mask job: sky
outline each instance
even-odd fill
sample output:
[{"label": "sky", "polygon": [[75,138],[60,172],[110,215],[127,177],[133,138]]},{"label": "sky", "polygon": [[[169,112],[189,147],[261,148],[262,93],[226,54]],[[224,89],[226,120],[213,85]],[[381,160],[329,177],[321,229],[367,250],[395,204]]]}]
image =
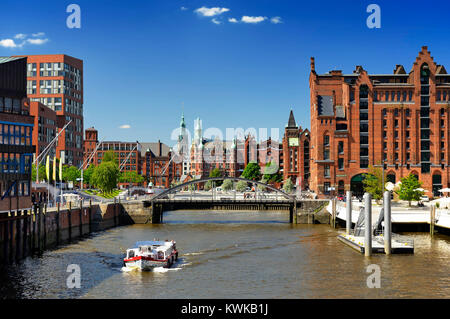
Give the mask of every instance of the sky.
[{"label": "sky", "polygon": [[[450,50],[448,14],[450,2],[429,0],[425,7],[421,1],[413,0],[384,1],[376,0],[309,1],[287,0],[184,0],[115,1],[111,0],[53,0],[37,1],[3,0],[0,15],[0,56],[35,54],[66,54],[84,60],[84,129],[94,126],[99,132],[100,139],[128,141],[153,142],[160,140],[172,146],[171,134],[179,125],[183,111],[188,129],[193,133],[194,119],[202,118],[203,128],[216,127],[225,133],[226,128],[280,128],[280,139],[292,108],[297,124],[304,128],[310,128],[310,106],[309,89],[310,57],[315,57],[317,73],[325,73],[335,68],[351,74],[357,65],[361,65],[370,73],[392,73],[396,64],[403,64],[408,73],[422,46],[426,45],[437,63],[446,66],[450,72]],[[66,22],[68,15],[65,8],[72,3],[78,4],[81,10],[81,28],[68,28]],[[367,26],[366,20],[372,12],[367,12],[367,5],[377,3],[381,12],[381,28],[371,28]]]}]

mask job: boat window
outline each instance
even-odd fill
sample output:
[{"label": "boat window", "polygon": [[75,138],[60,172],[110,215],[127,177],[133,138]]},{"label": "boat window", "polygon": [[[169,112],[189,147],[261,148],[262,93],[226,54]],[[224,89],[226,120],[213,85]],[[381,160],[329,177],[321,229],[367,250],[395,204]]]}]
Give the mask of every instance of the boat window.
[{"label": "boat window", "polygon": [[135,254],[133,250],[132,250],[130,251],[129,252],[129,256],[127,257],[132,258],[136,255]]}]

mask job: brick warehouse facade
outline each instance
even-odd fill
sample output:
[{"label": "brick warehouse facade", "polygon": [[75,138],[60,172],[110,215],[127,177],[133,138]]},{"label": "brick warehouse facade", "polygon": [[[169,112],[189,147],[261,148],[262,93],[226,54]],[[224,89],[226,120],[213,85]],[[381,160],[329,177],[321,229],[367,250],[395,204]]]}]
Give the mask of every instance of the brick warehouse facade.
[{"label": "brick warehouse facade", "polygon": [[311,108],[311,175],[310,188],[320,196],[333,195],[350,189],[357,193],[362,193],[361,174],[368,172],[369,165],[384,167],[388,180],[396,182],[411,173],[416,175],[423,183],[423,187],[435,195],[439,195],[438,189],[450,186],[449,166],[450,160],[449,146],[450,78],[443,65],[437,65],[427,48],[423,46],[408,74],[400,64],[395,67],[393,74],[369,74],[361,66],[357,66],[353,74],[344,74],[338,70],[318,75],[315,70],[315,60],[311,58],[310,88]]}]

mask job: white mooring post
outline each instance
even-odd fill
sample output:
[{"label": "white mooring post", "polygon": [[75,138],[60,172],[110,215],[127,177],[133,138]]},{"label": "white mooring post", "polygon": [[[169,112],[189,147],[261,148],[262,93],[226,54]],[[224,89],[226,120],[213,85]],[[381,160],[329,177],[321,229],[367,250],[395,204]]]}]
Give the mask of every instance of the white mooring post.
[{"label": "white mooring post", "polygon": [[383,200],[384,208],[384,246],[386,256],[391,254],[391,239],[392,235],[391,220],[391,196],[390,191],[385,191],[384,194],[384,202]]},{"label": "white mooring post", "polygon": [[371,207],[372,201],[372,197],[370,193],[365,193],[364,197],[365,209],[365,244],[364,246],[365,256],[371,256],[372,250],[372,211]]},{"label": "white mooring post", "polygon": [[347,191],[346,196],[346,234],[349,235],[351,231],[352,221],[352,193],[351,191]]}]

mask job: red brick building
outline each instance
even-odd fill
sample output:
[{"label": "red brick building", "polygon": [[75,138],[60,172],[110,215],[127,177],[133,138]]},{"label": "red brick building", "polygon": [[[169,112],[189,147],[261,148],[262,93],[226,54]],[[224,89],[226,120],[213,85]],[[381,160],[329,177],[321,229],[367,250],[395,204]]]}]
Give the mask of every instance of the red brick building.
[{"label": "red brick building", "polygon": [[[36,151],[35,156],[39,156],[43,151],[55,137],[57,133],[58,123],[58,117],[55,111],[43,104],[39,102],[30,102],[30,115],[34,117],[33,143],[36,147]],[[55,148],[53,148],[49,151],[48,155],[52,158],[56,155]],[[59,142],[56,146],[58,147]]]},{"label": "red brick building", "polygon": [[98,138],[98,131],[93,127],[85,130],[85,136],[83,144],[84,148],[84,155],[83,162],[86,162],[82,169],[86,169],[91,164],[98,165],[101,163],[105,153],[111,151],[115,152],[115,156],[121,172],[133,171],[138,174],[142,174],[141,146],[140,143],[134,142],[108,141],[103,141],[100,145],[95,153],[89,161],[86,160],[90,158],[99,143]]},{"label": "red brick building", "polygon": [[362,173],[367,173],[369,165],[384,167],[388,180],[396,182],[411,173],[416,175],[423,183],[423,187],[438,196],[437,189],[450,186],[449,172],[450,154],[449,140],[450,126],[449,118],[450,106],[450,77],[443,66],[437,64],[426,47],[422,47],[408,74],[402,65],[396,65],[393,74],[370,74],[359,65],[351,74],[344,74],[338,69],[325,74],[317,74],[315,70],[315,60],[311,58],[310,88],[311,106],[311,177],[310,188],[321,196],[352,190],[356,193],[362,193]]},{"label": "red brick building", "polygon": [[60,158],[61,151],[65,151],[65,162],[70,165],[78,166],[82,163],[83,155],[83,61],[63,54],[55,54],[53,55],[31,55],[27,56],[27,94],[32,102],[40,102],[56,112],[60,118],[59,129],[61,129],[68,121],[72,120],[71,123],[59,137],[59,142],[56,151],[57,158]]},{"label": "red brick building", "polygon": [[309,188],[309,164],[310,166],[309,149],[310,137],[308,129],[303,130],[302,128],[297,126],[292,110],[291,110],[288,122],[285,128],[285,131],[281,147],[284,161],[281,161],[281,165],[283,174],[283,182],[289,178],[290,178],[294,185],[300,185],[302,190]]},{"label": "red brick building", "polygon": [[143,161],[142,167],[143,175],[151,186],[158,187],[169,188],[173,182],[181,182],[183,171],[183,163],[174,160],[170,148],[165,144],[159,141],[155,143],[142,143],[142,148],[141,157]]}]

